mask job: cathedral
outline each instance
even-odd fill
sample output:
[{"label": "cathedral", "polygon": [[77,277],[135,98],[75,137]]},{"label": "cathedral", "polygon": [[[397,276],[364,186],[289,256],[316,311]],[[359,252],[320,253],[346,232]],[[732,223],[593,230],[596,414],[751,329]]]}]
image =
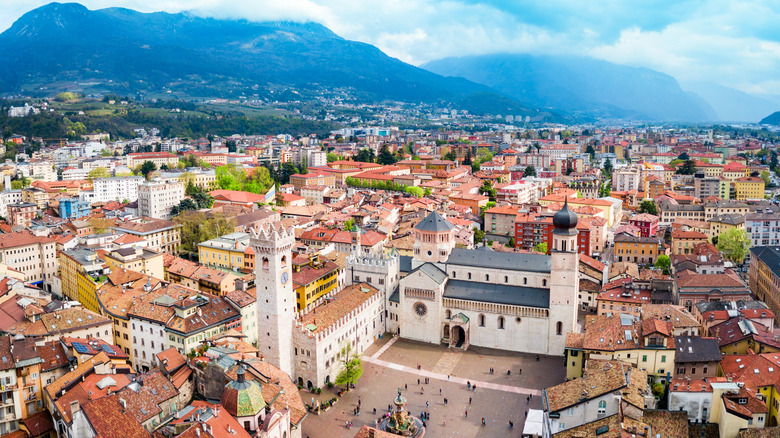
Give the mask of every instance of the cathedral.
[{"label": "cathedral", "polygon": [[[384,333],[397,334],[403,338],[461,349],[477,346],[534,354],[563,355],[567,332],[577,331],[579,280],[577,245],[577,216],[566,204],[553,217],[554,228],[551,255],[492,251],[488,248],[468,249],[456,247],[454,226],[437,212],[432,212],[414,227],[413,258],[403,258],[395,253],[385,254],[364,253],[357,244],[346,260],[346,287],[334,293],[321,305],[301,314],[297,313],[290,277],[291,250],[295,243],[294,231],[267,227],[252,231],[250,243],[257,257],[256,269],[258,334],[258,348],[265,358],[286,372],[302,386],[319,387],[334,381],[340,367],[341,351],[347,343],[359,355]],[[343,303],[353,303],[354,307],[346,308]]]}]

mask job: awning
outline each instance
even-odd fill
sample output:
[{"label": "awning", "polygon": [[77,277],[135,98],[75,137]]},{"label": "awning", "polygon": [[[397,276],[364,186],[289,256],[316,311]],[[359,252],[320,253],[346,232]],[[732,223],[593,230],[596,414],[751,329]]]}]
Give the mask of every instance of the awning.
[{"label": "awning", "polygon": [[535,437],[541,437],[543,432],[543,419],[544,415],[542,410],[538,410],[530,409],[524,425],[523,434],[525,436],[527,435]]}]

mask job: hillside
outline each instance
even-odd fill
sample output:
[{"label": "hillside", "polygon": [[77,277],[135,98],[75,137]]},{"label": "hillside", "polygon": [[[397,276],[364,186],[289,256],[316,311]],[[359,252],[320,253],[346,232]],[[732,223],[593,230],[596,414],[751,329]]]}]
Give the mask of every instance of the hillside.
[{"label": "hillside", "polygon": [[780,125],[780,111],[777,111],[762,119],[759,123],[760,124],[775,125]]},{"label": "hillside", "polygon": [[446,78],[389,57],[374,46],[341,38],[322,25],[310,23],[271,22],[259,23],[242,20],[221,20],[197,17],[186,13],[142,13],[127,9],[113,8],[91,11],[81,5],[52,3],[26,13],[0,36],[0,52],[6,55],[0,69],[0,92],[9,95],[49,95],[68,89],[86,92],[149,95],[164,93],[190,97],[240,97],[274,100],[279,93],[294,88],[302,100],[318,98],[324,90],[331,92],[344,90],[344,94],[366,101],[390,100],[431,103],[446,102],[469,102],[469,97],[478,93],[481,97],[481,111],[490,112],[538,115],[538,111],[529,111],[518,102],[500,95],[487,87],[459,78]]},{"label": "hillside", "polygon": [[577,115],[588,114],[604,119],[616,118],[625,119],[694,122],[716,119],[716,113],[702,98],[684,92],[673,77],[649,69],[629,67],[583,57],[559,56],[538,56],[523,54],[495,54],[441,59],[422,66],[437,74],[464,78],[490,87],[529,106],[564,112]]}]

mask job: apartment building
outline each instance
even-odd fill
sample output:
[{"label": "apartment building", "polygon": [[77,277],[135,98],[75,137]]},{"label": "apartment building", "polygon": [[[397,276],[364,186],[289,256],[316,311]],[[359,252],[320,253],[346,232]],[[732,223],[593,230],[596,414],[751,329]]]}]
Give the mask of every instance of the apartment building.
[{"label": "apartment building", "polygon": [[509,205],[511,206],[501,206],[493,207],[485,211],[484,222],[484,229],[486,233],[492,237],[498,237],[506,240],[510,237],[514,237],[515,231],[515,219],[519,210],[518,206]]},{"label": "apartment building", "polygon": [[735,193],[735,199],[740,200],[749,200],[764,199],[765,182],[761,178],[755,177],[743,177],[734,181]]},{"label": "apartment building", "polygon": [[226,268],[235,271],[253,272],[254,268],[254,252],[249,245],[250,238],[249,234],[241,232],[235,232],[206,241],[198,244],[199,261],[205,265],[220,268]]},{"label": "apartment building", "polygon": [[615,236],[614,241],[614,257],[616,257],[618,262],[631,262],[641,264],[649,264],[654,263],[657,257],[662,254],[666,254],[666,249],[661,238],[653,237],[637,237],[622,233]]},{"label": "apartment building", "polygon": [[36,216],[39,210],[36,204],[20,202],[21,203],[11,204],[7,206],[7,216],[8,222],[12,227],[17,226],[29,227],[32,221]]},{"label": "apartment building", "polygon": [[776,321],[780,322],[780,246],[760,246],[750,248],[750,261],[748,273],[748,280],[750,289],[756,296],[760,300],[765,302],[774,313]]},{"label": "apartment building", "polygon": [[122,202],[126,200],[132,202],[138,200],[138,187],[145,181],[143,177],[139,176],[128,176],[124,177],[118,177],[98,178],[93,181],[93,191],[80,191],[79,200],[90,203],[115,201]]},{"label": "apartment building", "polygon": [[147,248],[156,251],[162,251],[171,254],[177,254],[181,243],[181,226],[167,220],[150,218],[142,218],[135,221],[129,221],[121,222],[112,229],[144,239],[147,243]]},{"label": "apartment building", "polygon": [[780,245],[780,212],[774,210],[770,208],[767,208],[745,215],[745,228],[751,240],[751,246],[757,247],[757,246]]},{"label": "apartment building", "polygon": [[165,180],[157,178],[155,180],[145,182],[138,187],[138,201],[139,215],[143,217],[148,217],[158,219],[169,219],[171,216],[171,208],[179,204],[184,198],[184,184],[177,180]]},{"label": "apartment building", "polygon": [[46,285],[49,291],[59,267],[56,251],[56,240],[49,237],[37,236],[28,231],[0,234],[0,263],[5,264],[10,268],[23,273],[25,282],[38,285],[42,284]]},{"label": "apartment building", "polygon": [[172,168],[177,166],[179,160],[177,155],[166,152],[150,152],[148,153],[131,153],[126,156],[127,166],[132,169],[146,161],[149,161],[155,164],[158,169],[164,164]]},{"label": "apartment building", "polygon": [[627,167],[613,172],[613,183],[612,190],[619,191],[642,190],[640,183],[640,168],[633,166],[631,167]]}]

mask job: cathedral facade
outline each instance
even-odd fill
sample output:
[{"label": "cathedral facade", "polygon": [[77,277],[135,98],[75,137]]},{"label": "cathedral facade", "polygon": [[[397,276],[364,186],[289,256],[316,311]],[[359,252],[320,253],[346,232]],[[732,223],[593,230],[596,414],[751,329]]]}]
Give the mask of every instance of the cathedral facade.
[{"label": "cathedral facade", "polygon": [[[567,332],[578,331],[577,316],[579,288],[576,215],[566,204],[553,218],[554,228],[551,255],[493,251],[487,248],[470,249],[456,248],[453,225],[437,212],[431,213],[415,227],[414,257],[405,260],[397,255],[364,253],[358,244],[346,260],[346,288],[333,293],[322,306],[297,314],[290,278],[291,249],[295,241],[293,231],[268,227],[251,233],[251,244],[256,254],[258,349],[271,362],[304,386],[320,386],[335,380],[342,349],[349,343],[355,353],[360,354],[383,333],[397,334],[407,339],[462,349],[477,346],[527,353],[563,356]],[[356,302],[355,308],[341,309],[332,303]]]}]

